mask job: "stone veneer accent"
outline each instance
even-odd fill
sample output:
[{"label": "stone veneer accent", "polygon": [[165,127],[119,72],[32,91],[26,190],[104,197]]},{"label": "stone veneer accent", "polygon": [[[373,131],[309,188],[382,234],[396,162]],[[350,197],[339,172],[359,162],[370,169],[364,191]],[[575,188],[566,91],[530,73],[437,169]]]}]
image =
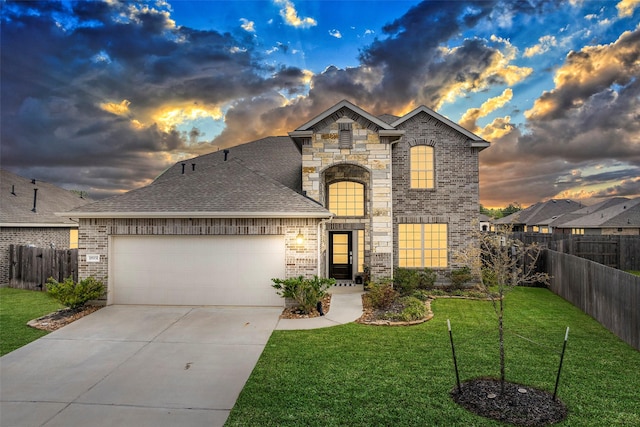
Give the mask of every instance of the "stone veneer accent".
[{"label": "stone veneer accent", "polygon": [[1,227],[0,232],[0,285],[7,285],[9,282],[9,273],[10,269],[9,264],[9,249],[10,245],[32,245],[43,248],[49,248],[51,244],[55,245],[56,249],[68,249],[70,242],[70,228],[66,227]]},{"label": "stone veneer accent", "polygon": [[[108,278],[109,238],[113,236],[150,235],[285,235],[285,249],[286,277],[311,276],[318,274],[317,251],[317,242],[318,219],[249,219],[179,218],[173,219],[151,218],[149,219],[80,219],[79,244],[79,280],[92,276],[107,283]],[[86,254],[100,254],[100,263],[87,263]],[[296,241],[296,236],[301,232],[306,237],[300,246]]]},{"label": "stone veneer accent", "polygon": [[[361,229],[364,224],[365,236],[365,264],[371,265],[371,273],[373,277],[392,275],[392,238],[391,161],[390,145],[379,137],[376,126],[347,109],[343,109],[314,126],[312,138],[305,139],[302,148],[302,187],[307,196],[327,207],[326,191],[328,184],[342,180],[356,181],[365,184],[365,217],[337,217],[332,220],[331,224],[343,224],[344,229]],[[340,148],[338,143],[340,124],[349,121],[349,115],[352,119],[352,148]],[[327,233],[323,231],[322,240],[327,240]]]},{"label": "stone veneer accent", "polygon": [[[393,223],[394,235],[393,244],[394,252],[398,252],[398,223],[448,223],[449,269],[462,267],[452,257],[452,253],[468,245],[473,232],[473,222],[479,218],[479,149],[470,147],[468,138],[445,124],[424,113],[420,113],[399,125],[397,129],[404,129],[406,133],[401,140],[393,145],[393,205],[394,219]],[[410,172],[409,151],[412,146],[422,144],[434,146],[435,174],[435,189],[411,189],[409,180]],[[445,271],[440,271],[441,280]],[[396,258],[394,266],[399,265]]]}]

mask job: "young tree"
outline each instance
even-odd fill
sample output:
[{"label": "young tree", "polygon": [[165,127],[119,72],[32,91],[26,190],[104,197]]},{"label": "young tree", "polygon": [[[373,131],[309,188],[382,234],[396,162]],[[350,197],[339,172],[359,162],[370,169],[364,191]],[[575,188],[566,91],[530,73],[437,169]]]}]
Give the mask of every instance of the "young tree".
[{"label": "young tree", "polygon": [[480,284],[483,291],[492,302],[497,317],[499,337],[500,370],[501,388],[504,394],[505,370],[504,327],[504,296],[516,286],[537,283],[548,284],[549,278],[547,272],[540,272],[536,270],[536,265],[541,253],[541,248],[535,243],[526,245],[521,241],[513,237],[513,225],[499,225],[493,233],[474,232],[473,244],[460,251],[457,255],[458,262],[468,266]]}]

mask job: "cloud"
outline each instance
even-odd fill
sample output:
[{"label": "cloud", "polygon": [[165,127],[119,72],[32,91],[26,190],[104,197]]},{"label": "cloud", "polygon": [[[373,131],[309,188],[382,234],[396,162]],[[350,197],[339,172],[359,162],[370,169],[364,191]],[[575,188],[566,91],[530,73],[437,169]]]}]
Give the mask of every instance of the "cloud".
[{"label": "cloud", "polygon": [[640,75],[640,28],[633,31],[626,31],[614,42],[607,45],[587,46],[579,51],[571,51],[568,55],[564,65],[557,70],[554,79],[556,87],[552,90],[543,94],[525,114],[527,118],[541,120],[565,115],[573,110],[581,108],[590,96],[614,85],[626,85]]},{"label": "cloud", "polygon": [[513,98],[513,90],[507,87],[499,96],[491,98],[486,101],[478,108],[473,108],[466,111],[463,115],[459,122],[460,125],[474,132],[477,127],[476,123],[479,118],[484,117],[503,106]]},{"label": "cloud", "polygon": [[274,0],[274,4],[281,6],[280,13],[286,24],[298,28],[307,28],[312,27],[317,25],[317,21],[310,17],[300,18],[293,2],[289,0]]},{"label": "cloud", "polygon": [[342,35],[340,31],[336,29],[331,29],[333,30],[329,30],[329,35],[331,36],[339,39],[342,38]]},{"label": "cloud", "polygon": [[240,22],[242,22],[241,28],[246,31],[254,33],[256,31],[255,28],[255,23],[252,21],[250,21],[245,18],[240,18]]},{"label": "cloud", "polygon": [[[593,46],[572,52],[555,71],[555,87],[542,94],[527,113],[526,124],[513,124],[511,116],[523,106],[514,105],[513,92],[522,93],[517,85],[532,75],[532,68],[520,66],[518,49],[507,39],[496,36],[461,39],[469,30],[493,28],[499,16],[504,27],[539,17],[540,23],[554,4],[533,0],[526,2],[451,2],[444,8],[440,2],[420,2],[379,30],[371,43],[360,47],[359,63],[344,69],[329,64],[318,74],[298,67],[280,65],[264,51],[269,47],[245,31],[226,33],[175,25],[168,4],[105,2],[60,3],[56,2],[16,2],[5,6],[0,16],[3,46],[0,52],[2,88],[0,137],[3,166],[19,173],[89,191],[92,196],[103,196],[145,185],[173,162],[270,135],[283,135],[345,97],[373,114],[407,112],[421,104],[435,109],[475,93],[502,90],[501,94],[468,111],[461,121],[493,144],[481,154],[481,195],[486,206],[506,200],[532,202],[574,189],[583,181],[595,186],[593,192],[621,186],[610,191],[633,191],[632,173],[638,175],[639,95],[637,31],[625,33],[613,44]],[[285,24],[307,29],[318,22],[299,16],[292,1],[278,0]],[[611,164],[616,163],[620,172],[615,182],[596,174],[572,177],[571,170]],[[201,129],[184,125],[203,117],[221,123],[221,132],[208,140]],[[513,107],[510,115],[492,116],[507,104]],[[278,52],[296,52],[287,44],[277,43]],[[492,122],[479,129],[477,119],[490,116]]]},{"label": "cloud", "polygon": [[[298,93],[309,84],[309,77],[301,70],[294,72],[257,67],[255,46],[226,34],[175,26],[168,14],[153,10],[146,4],[84,2],[73,4],[73,11],[55,2],[18,3],[4,9],[2,15],[2,92],[0,112],[3,124],[0,130],[2,163],[17,172],[39,172],[38,177],[55,183],[69,181],[68,175],[77,177],[77,185],[94,194],[105,195],[146,184],[173,161],[216,149],[211,141],[195,141],[203,136],[178,131],[175,127],[199,117],[222,120],[222,109],[235,105],[236,100],[283,89],[292,94]],[[226,144],[236,144],[245,141],[230,136]],[[113,179],[119,170],[123,179]],[[96,61],[96,55],[110,59]],[[61,20],[72,24],[59,26]]]},{"label": "cloud", "polygon": [[[492,177],[490,182],[483,182],[483,203],[491,207],[490,200],[511,199],[526,203],[558,196],[565,197],[597,198],[606,195],[640,196],[636,178],[640,172],[640,81],[640,29],[622,34],[615,42],[607,45],[588,46],[567,55],[565,63],[557,69],[554,77],[555,87],[541,95],[535,102],[533,108],[524,114],[528,119],[525,126],[515,127],[494,140],[491,149],[483,153],[481,176]],[[617,173],[596,174],[575,176],[570,171],[596,169],[605,164]],[[517,198],[515,188],[526,187],[528,193]]]},{"label": "cloud", "polygon": [[530,57],[542,54],[548,52],[550,48],[556,46],[557,42],[555,37],[550,35],[542,36],[538,41],[539,43],[533,46],[526,48],[523,57]]},{"label": "cloud", "polygon": [[636,8],[640,7],[640,0],[622,0],[615,6],[618,10],[618,16],[622,18],[623,17],[629,17],[633,15]]}]

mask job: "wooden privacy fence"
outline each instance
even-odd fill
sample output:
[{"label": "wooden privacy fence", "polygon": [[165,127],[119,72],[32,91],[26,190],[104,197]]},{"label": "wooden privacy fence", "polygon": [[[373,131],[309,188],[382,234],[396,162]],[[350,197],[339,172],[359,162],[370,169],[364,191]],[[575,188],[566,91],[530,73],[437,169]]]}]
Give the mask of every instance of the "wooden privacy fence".
[{"label": "wooden privacy fence", "polygon": [[522,233],[514,233],[514,237],[526,244],[535,242],[552,250],[577,256],[614,268],[625,270],[640,270],[640,236],[606,235],[574,235],[556,234]]},{"label": "wooden privacy fence", "polygon": [[640,277],[581,258],[551,250],[545,250],[545,257],[547,272],[551,275],[550,286],[551,290],[576,306],[594,318],[613,333],[635,348],[640,350]]},{"label": "wooden privacy fence", "polygon": [[76,282],[78,279],[78,249],[67,249],[63,250],[46,248],[39,248],[26,246],[10,245],[10,253],[9,286],[14,288],[38,290],[43,290],[46,282],[49,277],[62,281],[71,275]]}]

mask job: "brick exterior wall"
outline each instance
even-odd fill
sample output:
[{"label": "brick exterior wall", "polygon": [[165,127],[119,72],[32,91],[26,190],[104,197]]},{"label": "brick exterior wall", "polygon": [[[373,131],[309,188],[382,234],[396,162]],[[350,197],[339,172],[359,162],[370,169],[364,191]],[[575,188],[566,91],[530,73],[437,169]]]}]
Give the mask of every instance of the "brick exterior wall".
[{"label": "brick exterior wall", "polygon": [[[402,140],[393,145],[393,223],[394,237],[393,241],[394,253],[398,253],[398,223],[446,223],[448,227],[448,269],[439,271],[439,281],[443,281],[446,270],[463,267],[455,263],[452,254],[468,245],[473,229],[473,222],[479,218],[479,149],[471,148],[467,137],[428,115],[421,112],[397,127],[406,131]],[[427,144],[434,147],[435,175],[435,189],[411,189],[409,179],[410,173],[409,150],[413,145]],[[394,260],[394,267],[398,265],[397,256]]]},{"label": "brick exterior wall", "polygon": [[[317,233],[319,220],[314,219],[182,219],[81,219],[79,234],[79,280],[91,276],[108,283],[109,241],[110,236],[188,235],[285,235],[286,277],[293,277],[301,275],[308,277],[318,274],[317,251]],[[87,253],[100,255],[100,262],[87,262]],[[299,233],[304,234],[304,242],[298,245],[296,238]]]},{"label": "brick exterior wall", "polygon": [[64,227],[1,227],[0,232],[0,286],[6,286],[9,282],[9,245],[33,245],[37,247],[48,248],[53,244],[58,249],[68,249],[70,242],[70,228]]}]

